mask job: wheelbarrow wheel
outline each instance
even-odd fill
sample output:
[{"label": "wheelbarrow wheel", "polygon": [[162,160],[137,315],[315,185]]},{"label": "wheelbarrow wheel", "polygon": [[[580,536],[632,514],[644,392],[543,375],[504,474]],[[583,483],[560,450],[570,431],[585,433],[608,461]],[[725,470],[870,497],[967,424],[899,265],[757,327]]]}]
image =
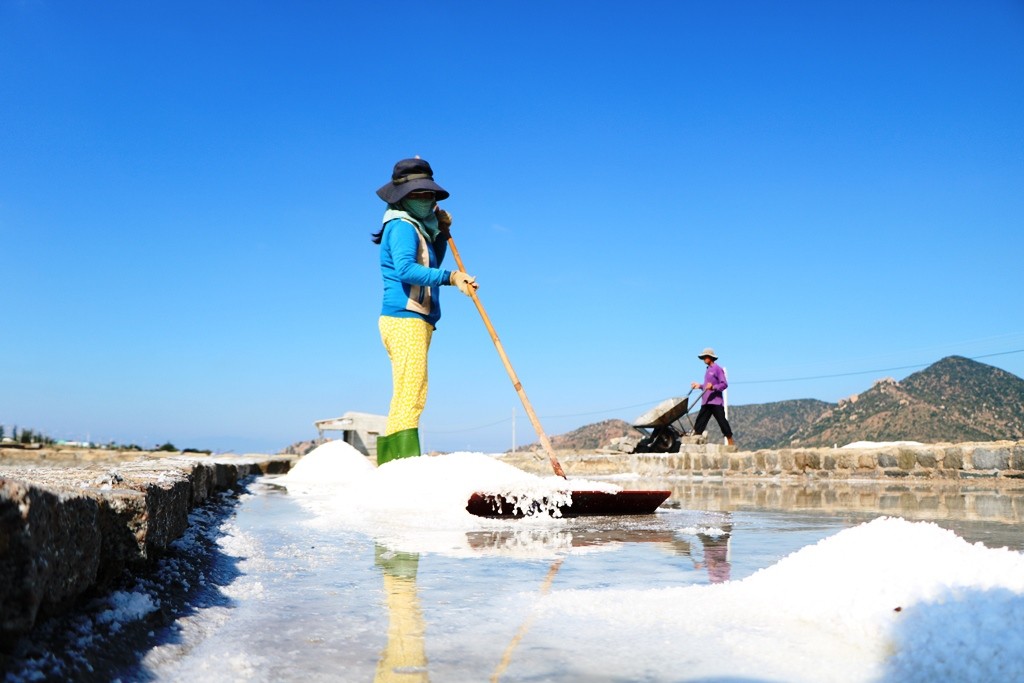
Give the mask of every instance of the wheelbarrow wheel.
[{"label": "wheelbarrow wheel", "polygon": [[655,430],[650,439],[650,443],[648,444],[649,452],[656,452],[665,453],[678,451],[679,447],[678,435],[670,428],[660,428]]},{"label": "wheelbarrow wheel", "polygon": [[632,454],[641,453],[647,453],[652,452],[651,447],[651,443],[652,437],[645,437],[639,441],[631,452]]}]

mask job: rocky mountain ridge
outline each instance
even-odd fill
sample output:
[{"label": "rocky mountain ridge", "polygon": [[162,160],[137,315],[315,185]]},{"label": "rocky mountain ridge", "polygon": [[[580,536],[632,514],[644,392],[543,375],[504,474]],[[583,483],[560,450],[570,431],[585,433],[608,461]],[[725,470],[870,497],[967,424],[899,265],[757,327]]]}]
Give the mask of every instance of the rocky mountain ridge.
[{"label": "rocky mountain ridge", "polygon": [[[949,356],[898,382],[890,378],[879,379],[866,391],[835,403],[811,399],[802,399],[760,404],[729,406],[729,417],[738,445],[745,450],[776,448],[842,445],[857,441],[917,441],[925,443],[1024,439],[1024,379],[1003,370],[961,356]],[[598,450],[614,447],[616,440],[641,434],[624,420],[605,420],[551,438],[552,444],[558,450]],[[710,442],[722,439],[713,419],[707,431]],[[683,417],[683,424],[690,430],[690,422]]]}]

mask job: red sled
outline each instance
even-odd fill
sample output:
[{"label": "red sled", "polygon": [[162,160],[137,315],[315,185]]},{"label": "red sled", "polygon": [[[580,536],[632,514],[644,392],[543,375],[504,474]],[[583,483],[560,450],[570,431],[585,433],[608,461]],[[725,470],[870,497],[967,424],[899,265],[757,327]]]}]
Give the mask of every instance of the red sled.
[{"label": "red sled", "polygon": [[557,509],[561,517],[643,515],[652,514],[670,496],[670,491],[652,490],[625,490],[620,492],[586,491],[571,491],[571,504],[559,505],[555,508],[546,504],[546,500],[536,501],[526,509],[516,501],[500,495],[475,493],[471,495],[466,507],[467,511],[476,516],[492,518],[521,518],[528,515],[545,513],[556,516],[552,510]]}]

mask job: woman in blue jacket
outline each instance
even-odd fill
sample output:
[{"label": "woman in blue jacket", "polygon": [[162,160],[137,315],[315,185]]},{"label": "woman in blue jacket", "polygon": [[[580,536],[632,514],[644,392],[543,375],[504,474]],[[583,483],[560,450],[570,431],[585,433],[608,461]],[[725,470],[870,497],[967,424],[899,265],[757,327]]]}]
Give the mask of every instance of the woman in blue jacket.
[{"label": "woman in blue jacket", "polygon": [[439,289],[442,285],[453,285],[468,296],[478,287],[474,278],[461,271],[449,271],[439,267],[447,251],[447,241],[450,235],[451,215],[437,207],[437,202],[449,197],[449,193],[436,183],[429,163],[417,157],[399,161],[394,167],[391,181],[377,190],[377,195],[388,204],[381,230],[373,235],[373,241],[380,245],[380,262],[384,287],[382,311],[379,320],[380,334],[392,364],[393,391],[385,433],[377,438],[377,463],[382,464],[393,459],[420,455],[418,422],[425,405],[427,390],[427,356],[432,334],[441,315]]}]

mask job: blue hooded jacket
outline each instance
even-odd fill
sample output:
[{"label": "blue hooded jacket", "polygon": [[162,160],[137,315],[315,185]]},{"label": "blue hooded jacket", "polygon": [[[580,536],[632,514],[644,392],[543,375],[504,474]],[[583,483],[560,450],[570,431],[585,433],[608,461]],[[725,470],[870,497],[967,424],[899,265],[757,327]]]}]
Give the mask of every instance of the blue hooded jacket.
[{"label": "blue hooded jacket", "polygon": [[440,237],[431,244],[414,224],[406,220],[397,218],[388,221],[384,226],[380,251],[380,263],[384,286],[383,302],[381,315],[393,317],[419,317],[435,327],[441,316],[439,296],[439,286],[449,284],[451,271],[438,268],[447,251],[447,242]]}]

